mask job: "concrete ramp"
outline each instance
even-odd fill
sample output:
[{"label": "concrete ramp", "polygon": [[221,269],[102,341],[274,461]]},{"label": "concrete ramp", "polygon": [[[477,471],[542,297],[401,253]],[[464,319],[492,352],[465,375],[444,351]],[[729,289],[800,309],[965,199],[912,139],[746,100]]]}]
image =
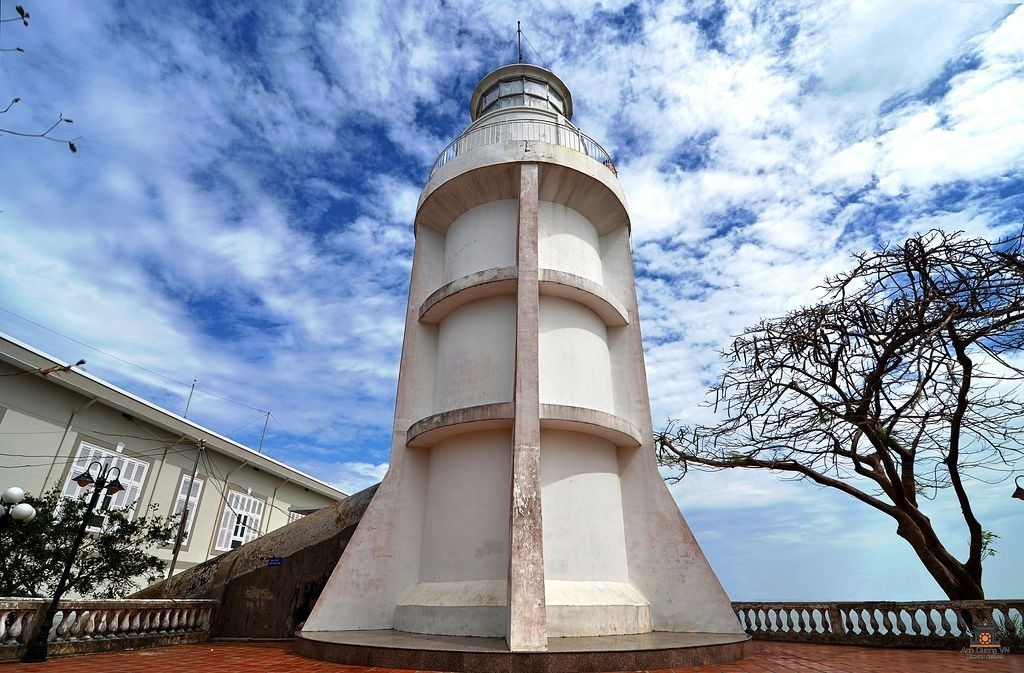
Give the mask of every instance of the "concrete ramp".
[{"label": "concrete ramp", "polygon": [[210,632],[213,638],[283,639],[292,637],[295,630],[308,616],[379,486],[375,485],[339,502],[273,531],[234,550],[227,552],[134,594],[133,598],[215,599],[221,602]]}]

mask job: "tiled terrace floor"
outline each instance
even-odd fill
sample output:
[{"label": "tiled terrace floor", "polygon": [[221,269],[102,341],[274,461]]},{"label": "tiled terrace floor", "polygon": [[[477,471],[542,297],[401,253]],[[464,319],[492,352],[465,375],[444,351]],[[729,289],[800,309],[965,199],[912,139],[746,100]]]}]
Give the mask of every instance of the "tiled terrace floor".
[{"label": "tiled terrace floor", "polygon": [[[0,673],[81,673],[85,671],[101,671],[108,673],[295,673],[319,672],[328,673],[385,673],[394,669],[370,668],[320,662],[294,654],[290,643],[260,644],[208,643],[114,653],[56,658],[42,664],[0,664]],[[1024,654],[1007,655],[1001,660],[970,661],[960,652],[928,650],[903,650],[841,646],[756,642],[753,656],[732,664],[675,670],[687,673],[857,673],[997,673],[1024,672]]]}]

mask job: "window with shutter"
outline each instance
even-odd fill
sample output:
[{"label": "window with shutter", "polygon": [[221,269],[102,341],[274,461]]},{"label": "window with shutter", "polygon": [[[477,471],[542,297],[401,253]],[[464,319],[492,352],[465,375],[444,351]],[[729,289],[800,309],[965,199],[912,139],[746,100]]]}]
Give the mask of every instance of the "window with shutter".
[{"label": "window with shutter", "polygon": [[191,534],[200,495],[202,491],[204,480],[198,477],[192,481],[190,476],[182,476],[172,516],[172,521],[176,524],[187,501],[188,510],[185,523],[185,534]]},{"label": "window with shutter", "polygon": [[229,490],[227,496],[215,547],[219,551],[224,551],[236,548],[260,536],[260,530],[265,504],[263,500],[235,490]]},{"label": "window with shutter", "polygon": [[[73,465],[69,471],[62,490],[62,496],[70,498],[78,498],[87,493],[91,493],[92,485],[81,487],[73,481],[74,477],[84,472],[93,461],[97,462],[105,468],[109,465],[120,470],[118,478],[126,489],[111,496],[104,493],[97,506],[97,511],[88,529],[95,531],[106,525],[106,516],[101,513],[111,509],[123,509],[135,503],[140,497],[149,466],[145,461],[137,460],[116,452],[82,441],[79,446]],[[96,476],[95,467],[92,474]],[[133,516],[130,511],[127,516]]]}]

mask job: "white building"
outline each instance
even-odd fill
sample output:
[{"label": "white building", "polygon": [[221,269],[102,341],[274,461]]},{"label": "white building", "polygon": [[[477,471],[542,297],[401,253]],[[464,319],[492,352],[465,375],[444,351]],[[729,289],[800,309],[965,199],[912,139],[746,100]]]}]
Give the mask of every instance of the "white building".
[{"label": "white building", "polygon": [[[135,502],[139,513],[156,503],[158,515],[179,515],[188,498],[187,535],[175,567],[176,572],[193,566],[293,521],[304,513],[343,499],[346,494],[330,485],[120,389],[76,368],[43,375],[40,371],[66,364],[0,333],[0,489],[16,485],[35,495],[58,485],[69,496],[78,496],[83,490],[71,479],[85,470],[91,461],[118,466],[125,490],[100,502],[100,508],[117,508]],[[200,439],[205,441],[195,481],[191,481]],[[158,558],[171,559],[172,546],[153,549]]]}]

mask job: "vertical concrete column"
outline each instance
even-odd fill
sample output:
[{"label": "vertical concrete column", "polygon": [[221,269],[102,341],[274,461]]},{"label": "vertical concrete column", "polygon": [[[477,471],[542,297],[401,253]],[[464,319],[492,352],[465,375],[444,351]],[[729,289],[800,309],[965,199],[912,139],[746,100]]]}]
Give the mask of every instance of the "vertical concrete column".
[{"label": "vertical concrete column", "polygon": [[540,460],[539,343],[538,218],[539,206],[538,164],[520,163],[519,209],[517,243],[517,302],[513,444],[512,451],[507,639],[511,651],[547,650],[544,576],[543,537],[541,510]]}]

